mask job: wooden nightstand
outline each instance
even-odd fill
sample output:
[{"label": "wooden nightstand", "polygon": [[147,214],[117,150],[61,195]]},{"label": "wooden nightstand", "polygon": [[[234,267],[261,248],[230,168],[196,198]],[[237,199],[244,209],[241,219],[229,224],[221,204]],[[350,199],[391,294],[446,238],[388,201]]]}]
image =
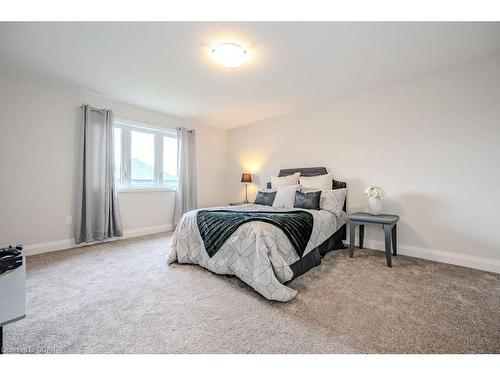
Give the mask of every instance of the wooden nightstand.
[{"label": "wooden nightstand", "polygon": [[359,226],[359,248],[363,248],[364,232],[364,224],[377,224],[383,227],[385,234],[385,254],[388,267],[392,267],[391,246],[392,241],[392,255],[397,256],[397,223],[400,217],[396,215],[389,215],[385,214],[379,215],[373,215],[363,212],[356,212],[358,213],[349,214],[348,219],[350,234],[350,241],[349,245],[350,253],[350,258],[353,258],[355,241],[355,230],[356,226]]}]

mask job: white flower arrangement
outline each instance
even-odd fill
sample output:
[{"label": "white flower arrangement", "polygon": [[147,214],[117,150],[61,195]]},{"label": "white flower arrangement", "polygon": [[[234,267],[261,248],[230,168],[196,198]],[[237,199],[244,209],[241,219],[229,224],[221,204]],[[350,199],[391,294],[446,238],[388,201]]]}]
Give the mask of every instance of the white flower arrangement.
[{"label": "white flower arrangement", "polygon": [[370,197],[383,198],[385,194],[384,190],[379,186],[374,186],[376,185],[369,187],[364,191],[367,196]]}]

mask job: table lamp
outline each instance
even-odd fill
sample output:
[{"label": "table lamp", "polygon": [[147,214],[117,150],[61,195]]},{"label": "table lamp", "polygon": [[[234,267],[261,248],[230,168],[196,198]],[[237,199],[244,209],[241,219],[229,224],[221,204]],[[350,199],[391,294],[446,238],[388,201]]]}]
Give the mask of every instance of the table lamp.
[{"label": "table lamp", "polygon": [[245,184],[245,199],[244,203],[249,203],[248,199],[247,192],[248,183],[251,183],[252,181],[252,177],[250,173],[242,173],[241,182]]}]

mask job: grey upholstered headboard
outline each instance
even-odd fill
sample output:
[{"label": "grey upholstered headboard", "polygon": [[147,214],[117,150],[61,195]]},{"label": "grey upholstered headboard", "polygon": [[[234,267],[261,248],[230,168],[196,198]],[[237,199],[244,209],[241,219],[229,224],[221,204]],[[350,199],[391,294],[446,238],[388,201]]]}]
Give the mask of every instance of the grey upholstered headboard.
[{"label": "grey upholstered headboard", "polygon": [[[278,176],[281,177],[290,175],[300,171],[301,176],[308,177],[321,175],[328,174],[326,167],[309,167],[307,168],[298,168],[284,169],[280,170]],[[332,189],[338,189],[347,188],[347,183],[343,182],[332,179]],[[346,211],[347,198],[344,204],[343,210]],[[267,184],[267,189],[271,188],[271,184],[269,181]]]}]

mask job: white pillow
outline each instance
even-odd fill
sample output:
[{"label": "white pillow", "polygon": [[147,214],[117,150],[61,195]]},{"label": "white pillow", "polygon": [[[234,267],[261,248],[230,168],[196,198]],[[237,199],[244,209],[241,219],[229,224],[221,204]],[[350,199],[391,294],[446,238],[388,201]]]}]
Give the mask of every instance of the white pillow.
[{"label": "white pillow", "polygon": [[299,181],[303,188],[307,188],[321,190],[332,190],[332,184],[333,174],[325,174],[327,175],[322,175],[310,177],[300,177]]},{"label": "white pillow", "polygon": [[300,189],[300,185],[293,185],[289,186],[278,187],[276,195],[272,207],[277,208],[294,208],[295,197],[296,191]]},{"label": "white pillow", "polygon": [[276,176],[271,177],[271,188],[276,188],[284,186],[298,185],[299,184],[300,172],[297,172],[293,174],[288,176],[280,177],[274,177]]},{"label": "white pillow", "polygon": [[337,216],[342,212],[347,193],[347,188],[342,189],[326,190],[322,190],[320,198],[320,210],[326,210],[332,213]]}]

